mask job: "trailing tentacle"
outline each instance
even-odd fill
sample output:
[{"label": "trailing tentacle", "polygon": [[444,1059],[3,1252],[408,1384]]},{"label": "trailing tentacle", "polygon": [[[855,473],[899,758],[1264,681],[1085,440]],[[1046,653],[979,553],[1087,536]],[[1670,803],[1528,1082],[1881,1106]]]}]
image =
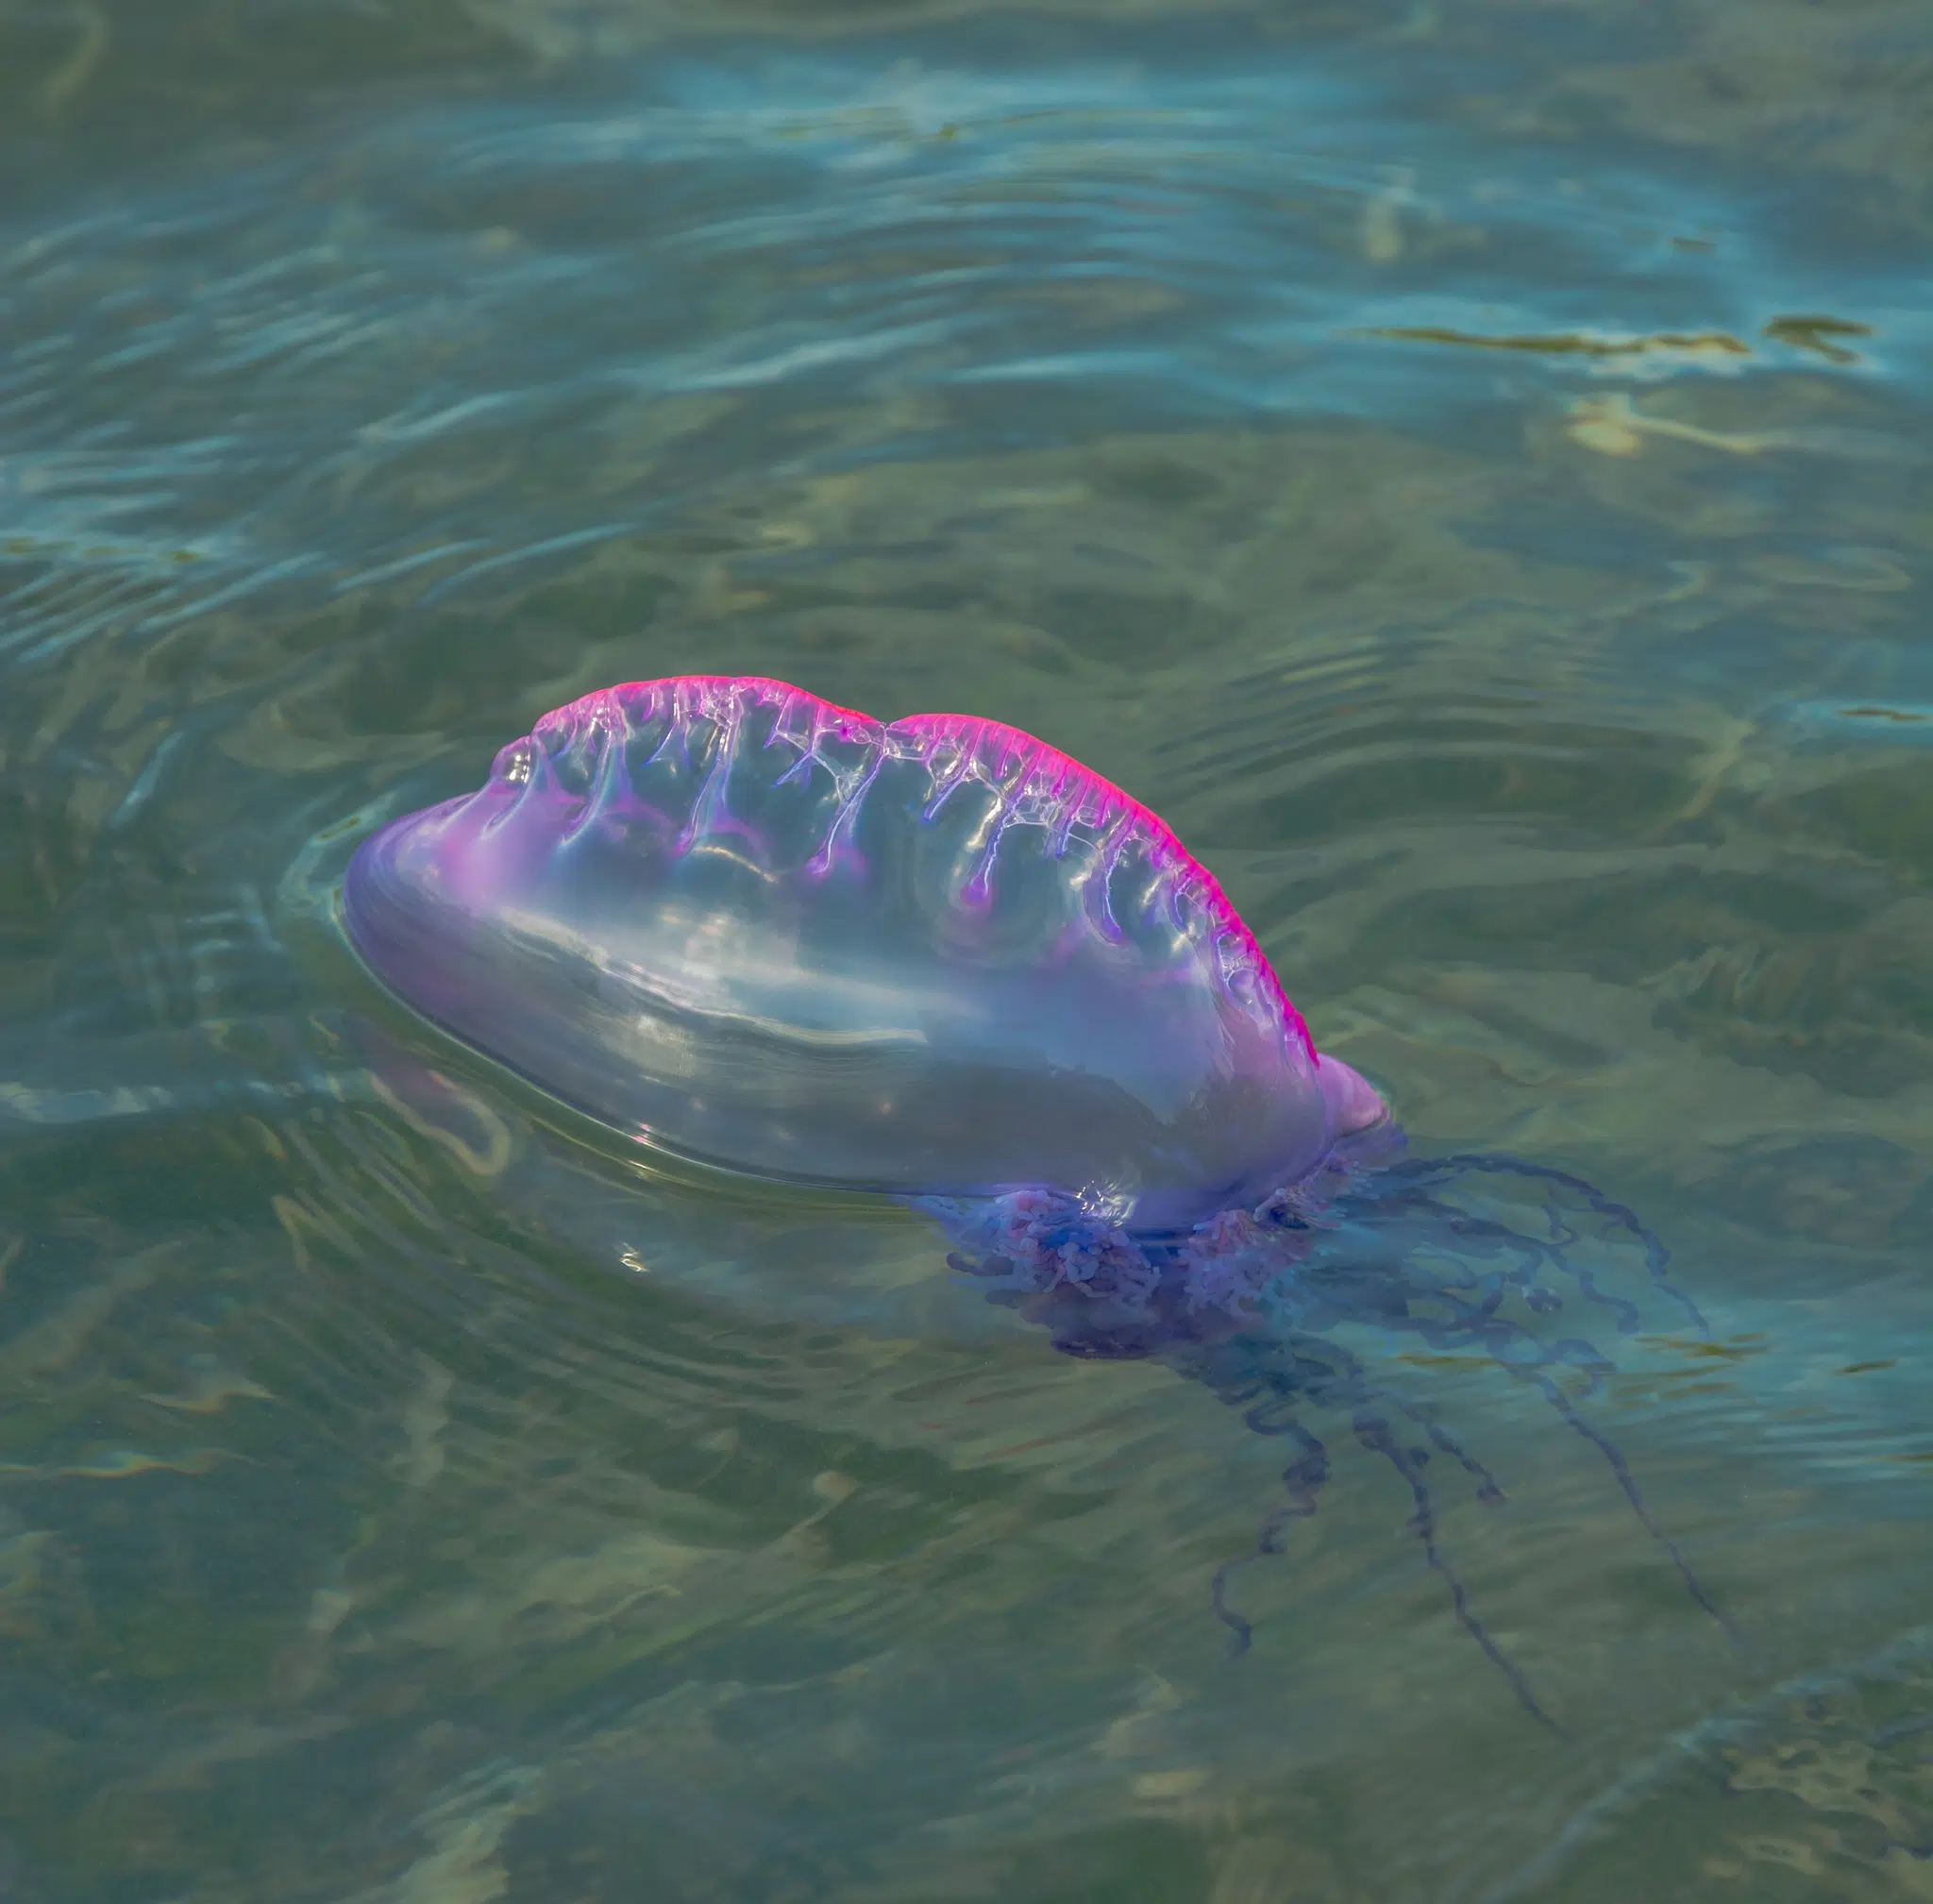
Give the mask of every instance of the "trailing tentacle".
[{"label": "trailing tentacle", "polygon": [[1428,1565],[1442,1576],[1450,1591],[1456,1618],[1493,1664],[1504,1675],[1521,1705],[1534,1717],[1561,1737],[1563,1730],[1538,1701],[1521,1669],[1504,1653],[1471,1609],[1466,1586],[1440,1548],[1433,1496],[1410,1450],[1404,1449],[1391,1433],[1387,1419],[1366,1408],[1356,1410],[1353,1424],[1360,1444],[1385,1457],[1409,1487],[1415,1507],[1410,1525],[1422,1544]]},{"label": "trailing tentacle", "polygon": [[[1282,1479],[1290,1498],[1288,1505],[1276,1510],[1265,1521],[1252,1554],[1226,1561],[1217,1568],[1211,1583],[1211,1602],[1218,1618],[1230,1628],[1235,1653],[1247,1651],[1253,1634],[1251,1623],[1228,1602],[1228,1585],[1235,1569],[1251,1559],[1282,1555],[1288,1523],[1315,1515],[1320,1491],[1329,1476],[1329,1458],[1324,1443],[1298,1422],[1292,1421],[1256,1428],[1256,1432],[1292,1436],[1303,1452],[1283,1471]],[[1247,1418],[1251,1426],[1256,1426],[1253,1409]]]},{"label": "trailing tentacle", "polygon": [[[1233,1407],[1247,1403],[1244,1424],[1257,1434],[1293,1436],[1304,1451],[1282,1474],[1291,1501],[1266,1520],[1253,1553],[1221,1564],[1211,1585],[1214,1609],[1234,1635],[1235,1652],[1247,1650],[1252,1626],[1229,1601],[1228,1587],[1235,1569],[1251,1559],[1280,1555],[1288,1523],[1315,1515],[1319,1491],[1329,1474],[1328,1451],[1293,1412],[1302,1396],[1319,1407],[1349,1411],[1359,1443],[1389,1461],[1412,1492],[1412,1527],[1423,1545],[1426,1562],[1446,1581],[1455,1617],[1504,1676],[1526,1710],[1554,1730],[1562,1732],[1537,1699],[1524,1674],[1502,1649],[1471,1606],[1467,1586],[1440,1546],[1435,1498],[1421,1472],[1428,1452],[1403,1446],[1377,1403],[1420,1425],[1433,1441],[1480,1481],[1479,1500],[1500,1501],[1503,1493],[1492,1472],[1428,1414],[1405,1398],[1370,1381],[1358,1359],[1339,1344],[1296,1333],[1278,1342],[1250,1336],[1226,1346],[1248,1348],[1247,1367],[1231,1367],[1225,1353],[1215,1366],[1199,1365],[1191,1372],[1206,1381]],[[1259,1366],[1265,1356],[1277,1366]]]},{"label": "trailing tentacle", "polygon": [[1659,1238],[1630,1207],[1605,1195],[1588,1180],[1561,1169],[1514,1157],[1456,1154],[1435,1159],[1404,1159],[1387,1167],[1389,1175],[1415,1178],[1429,1177],[1446,1181],[1457,1173],[1505,1175],[1555,1184],[1573,1193],[1599,1216],[1628,1234],[1641,1246],[1652,1283],[1683,1308],[1703,1340],[1710,1337],[1709,1324],[1691,1298],[1672,1283],[1668,1272],[1672,1254]]},{"label": "trailing tentacle", "polygon": [[[1731,1623],[1715,1605],[1683,1550],[1654,1518],[1626,1459],[1614,1441],[1584,1415],[1550,1372],[1557,1366],[1583,1368],[1593,1392],[1614,1366],[1587,1342],[1572,1338],[1547,1348],[1508,1319],[1487,1317],[1484,1330],[1467,1333],[1437,1324],[1418,1323],[1417,1333],[1432,1347],[1449,1351],[1475,1339],[1491,1362],[1519,1380],[1535,1387],[1560,1420],[1601,1454],[1642,1527],[1665,1552],[1694,1601],[1716,1621],[1736,1643],[1740,1639]],[[1505,1353],[1506,1342],[1526,1342],[1535,1353],[1526,1359]]]}]

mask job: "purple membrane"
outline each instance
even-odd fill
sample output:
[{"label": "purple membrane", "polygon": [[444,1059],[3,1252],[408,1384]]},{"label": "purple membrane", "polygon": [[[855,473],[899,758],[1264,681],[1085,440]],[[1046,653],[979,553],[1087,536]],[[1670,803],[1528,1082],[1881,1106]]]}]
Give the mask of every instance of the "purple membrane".
[{"label": "purple membrane", "polygon": [[[1701,1336],[1705,1322],[1669,1281],[1665,1248],[1630,1210],[1570,1173],[1534,1161],[1472,1155],[1412,1159],[1375,1088],[1315,1045],[1257,943],[1211,875],[1151,810],[1044,742],[991,720],[924,715],[885,725],[769,679],[685,677],[615,687],[571,702],[500,752],[480,790],[387,825],[356,851],[343,891],[348,934],[378,978],[429,1019],[633,1141],[748,1175],[895,1196],[940,1224],[953,1269],[1084,1358],[1159,1357],[1289,1446],[1286,1496],[1247,1558],[1278,1554],[1329,1481],[1331,1452],[1310,1421],[1337,1414],[1409,1491],[1413,1529],[1458,1619],[1535,1718],[1555,1725],[1476,1613],[1446,1549],[1431,1458],[1445,1457],[1487,1506],[1504,1499],[1500,1479],[1426,1405],[1336,1340],[1344,1326],[1375,1331],[1433,1360],[1469,1357],[1501,1369],[1597,1455],[1697,1605],[1724,1624],[1686,1559],[1651,1516],[1624,1457],[1581,1408],[1615,1365],[1568,1323],[1575,1304],[1631,1338],[1649,1300]],[[1216,1575],[1213,1605],[1241,1647],[1252,1630],[1230,1598],[1235,1560]],[[1637,1297],[1618,1288],[1614,1266],[1636,1249],[1644,1265]]]},{"label": "purple membrane", "polygon": [[614,687],[559,709],[501,752],[481,790],[387,826],[356,854],[344,892],[349,934],[377,975],[423,1013],[570,1104],[641,1141],[745,1173],[898,1194],[982,1197],[1030,1188],[1056,1191],[1136,1234],[1168,1235],[1263,1200],[1310,1172],[1342,1137],[1385,1118],[1381,1099],[1346,1065],[1320,1057],[1261,951],[1214,879],[1150,810],[1044,742],[990,720],[921,715],[886,726],[771,680],[690,677]]}]

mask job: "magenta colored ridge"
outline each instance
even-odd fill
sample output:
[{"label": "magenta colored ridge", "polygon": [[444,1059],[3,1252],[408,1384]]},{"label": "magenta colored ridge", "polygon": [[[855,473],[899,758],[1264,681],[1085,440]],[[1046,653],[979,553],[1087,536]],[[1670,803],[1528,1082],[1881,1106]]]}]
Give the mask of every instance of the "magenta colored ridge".
[{"label": "magenta colored ridge", "polygon": [[1116,851],[1138,843],[1182,901],[1194,901],[1213,923],[1223,969],[1248,968],[1267,1003],[1276,1008],[1315,1066],[1322,1063],[1303,1019],[1286,993],[1265,952],[1216,878],[1154,811],[1084,765],[1022,730],[982,716],[923,713],[885,724],[860,711],[841,707],[787,682],[766,677],[688,675],[623,684],[595,691],[543,716],[536,731],[553,723],[605,723],[615,697],[669,699],[668,713],[680,727],[695,716],[734,726],[752,706],[779,707],[779,730],[815,754],[822,735],[879,748],[882,756],[918,759],[935,772],[936,806],[953,787],[971,777],[999,793],[1003,807],[998,833],[1012,822],[1043,825],[1060,839],[1079,821],[1113,834]]}]

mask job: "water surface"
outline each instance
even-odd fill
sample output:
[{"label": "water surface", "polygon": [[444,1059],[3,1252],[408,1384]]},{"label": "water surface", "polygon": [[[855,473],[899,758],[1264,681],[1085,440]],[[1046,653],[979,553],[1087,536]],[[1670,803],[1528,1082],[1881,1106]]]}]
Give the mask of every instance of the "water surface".
[{"label": "water surface", "polygon": [[[1933,1868],[1933,901],[1928,29],[1914,6],[672,8],[543,0],[261,8],[78,0],[0,12],[0,1890],[30,1899],[1283,1899],[1920,1896]],[[907,1215],[646,1169],[388,1003],[343,947],[332,893],[353,842],[384,817],[465,788],[546,709],[607,682],[695,670],[771,673],[881,716],[956,709],[1026,726],[1149,800],[1223,880],[1327,1048],[1387,1084],[1420,1147],[1508,1152],[1587,1172],[1663,1233],[1713,1340],[1648,1332],[1593,1406],[1745,1640],[1736,1648],[1689,1600],[1590,1452],[1496,1373],[1354,1342],[1498,1468],[1506,1508],[1447,1492],[1445,1535],[1484,1612],[1568,1731],[1554,1744],[1458,1626],[1407,1529],[1408,1494],[1341,1426],[1321,1512],[1241,1584],[1255,1643],[1232,1660],[1206,1584],[1281,1501],[1282,1449],[1160,1366],[1075,1362],[945,1272],[940,1240]]]}]

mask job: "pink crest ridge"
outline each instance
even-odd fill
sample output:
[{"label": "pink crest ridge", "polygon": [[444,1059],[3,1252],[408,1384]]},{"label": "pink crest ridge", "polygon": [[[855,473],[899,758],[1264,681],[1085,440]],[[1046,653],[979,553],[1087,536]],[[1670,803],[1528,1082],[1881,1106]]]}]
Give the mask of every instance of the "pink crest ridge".
[{"label": "pink crest ridge", "polygon": [[676,733],[696,716],[733,730],[754,707],[778,709],[774,732],[830,767],[837,779],[854,779],[846,805],[853,808],[872,778],[822,759],[819,747],[829,739],[866,746],[875,758],[917,758],[933,773],[936,787],[933,811],[953,788],[970,778],[995,791],[1002,805],[987,858],[1008,824],[1047,827],[1058,854],[1074,824],[1084,822],[1109,837],[1113,852],[1137,843],[1168,885],[1174,904],[1198,906],[1213,925],[1219,960],[1231,982],[1245,971],[1318,1068],[1323,1063],[1304,1020],[1283,986],[1269,958],[1217,879],[1153,810],[1082,763],[1022,730],[985,717],[948,714],[916,714],[887,724],[769,677],[689,675],[625,684],[593,692],[544,717],[537,730],[558,723],[623,725],[616,704],[648,696],[651,712],[667,715]]}]

